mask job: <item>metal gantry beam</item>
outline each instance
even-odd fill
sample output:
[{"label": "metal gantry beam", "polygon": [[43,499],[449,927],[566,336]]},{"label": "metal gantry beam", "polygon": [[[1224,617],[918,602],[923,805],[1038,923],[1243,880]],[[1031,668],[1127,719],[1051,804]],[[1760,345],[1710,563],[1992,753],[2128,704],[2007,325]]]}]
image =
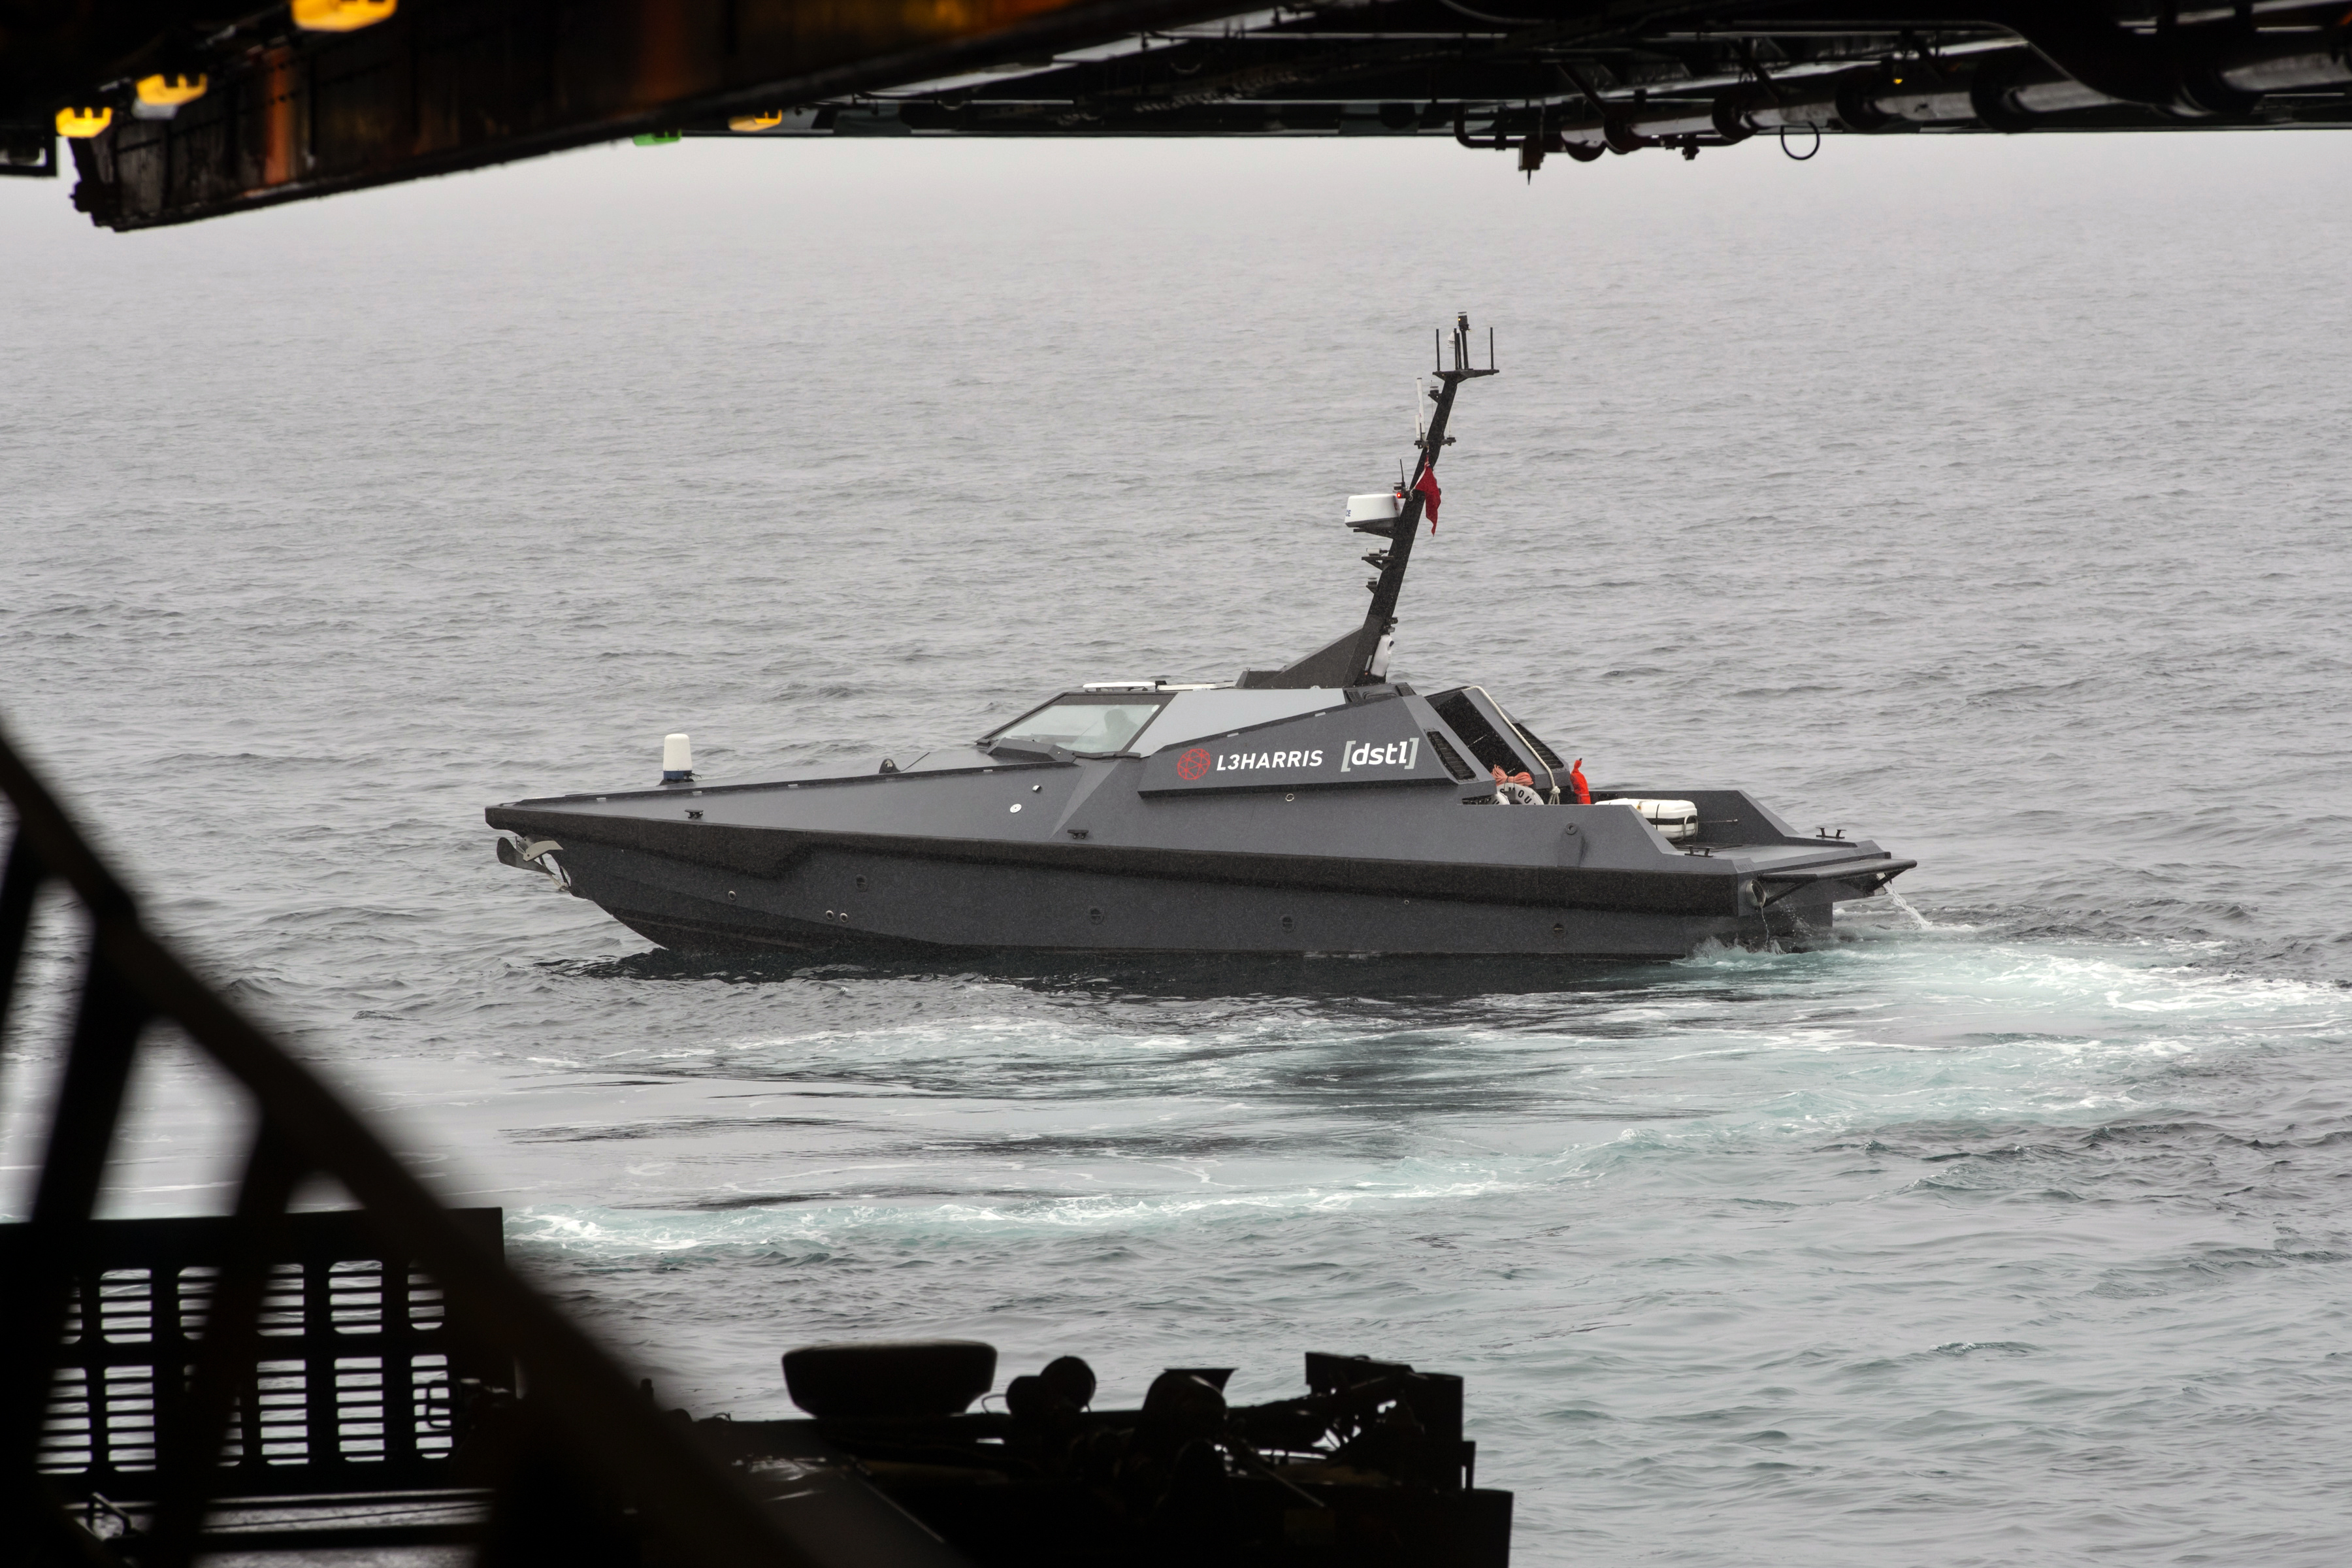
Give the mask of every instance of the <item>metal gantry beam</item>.
[{"label": "metal gantry beam", "polygon": [[[760,135],[955,133],[972,135],[1452,134],[1470,145],[1588,156],[1660,145],[1689,153],[1786,127],[1843,134],[1911,130],[2001,132],[2352,125],[2345,16],[2331,5],[2281,0],[2226,10],[2116,16],[2080,0],[1823,0],[1693,15],[1687,6],[1561,6],[1548,19],[1418,0],[1310,12],[1231,35],[1145,39],[1129,54],[996,79],[931,84],[805,109]],[[703,122],[688,134],[730,134],[729,127]]]},{"label": "metal gantry beam", "polygon": [[[74,142],[78,204],[101,224],[130,229],[519,158],[620,135],[1085,137],[1430,135],[1514,153],[1530,174],[1552,153],[1580,160],[1658,147],[1690,156],[1763,132],[1880,133],[2352,127],[2352,15],[2339,0],[1326,0],[1275,10],[1178,0],[403,0],[382,24],[347,34],[302,31],[285,6],[201,26],[178,0],[0,0],[0,173],[43,174],[57,167],[48,117],[85,107]],[[205,90],[183,106],[141,102],[146,72],[194,73]],[[5,18],[52,16],[47,33]],[[385,5],[389,0],[299,0],[300,5]]]}]

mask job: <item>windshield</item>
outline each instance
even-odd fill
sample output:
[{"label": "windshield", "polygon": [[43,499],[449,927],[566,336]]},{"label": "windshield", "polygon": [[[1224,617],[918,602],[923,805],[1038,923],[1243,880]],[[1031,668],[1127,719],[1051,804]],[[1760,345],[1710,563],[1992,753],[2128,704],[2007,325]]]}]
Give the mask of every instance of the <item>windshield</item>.
[{"label": "windshield", "polygon": [[1150,700],[1066,700],[1053,703],[1016,721],[992,736],[992,741],[1058,746],[1074,752],[1106,753],[1120,752],[1160,710],[1160,701]]}]

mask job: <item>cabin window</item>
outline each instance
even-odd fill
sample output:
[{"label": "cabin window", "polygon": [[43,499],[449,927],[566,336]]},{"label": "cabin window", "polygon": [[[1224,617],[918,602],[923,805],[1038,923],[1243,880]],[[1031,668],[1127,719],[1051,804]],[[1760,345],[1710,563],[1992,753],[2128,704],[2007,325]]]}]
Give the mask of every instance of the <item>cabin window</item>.
[{"label": "cabin window", "polygon": [[1160,700],[1066,700],[1055,702],[1012,723],[990,737],[991,741],[1057,746],[1073,752],[1103,754],[1121,752],[1161,708]]},{"label": "cabin window", "polygon": [[1507,775],[1533,771],[1476,707],[1466,689],[1457,689],[1429,699],[1434,710],[1469,748],[1482,768],[1501,768]]}]

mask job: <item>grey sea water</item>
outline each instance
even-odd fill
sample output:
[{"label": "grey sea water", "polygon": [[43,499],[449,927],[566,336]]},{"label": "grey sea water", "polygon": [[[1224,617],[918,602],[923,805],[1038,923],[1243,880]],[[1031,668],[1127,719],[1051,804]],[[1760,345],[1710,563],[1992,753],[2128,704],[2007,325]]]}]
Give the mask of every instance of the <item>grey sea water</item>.
[{"label": "grey sea water", "polygon": [[[50,187],[0,192],[0,716],[154,898],[158,920],[392,1130],[452,1200],[505,1205],[510,1252],[685,1405],[781,1415],[780,1350],[850,1334],[973,1334],[1000,1345],[1007,1374],[1075,1351],[1125,1400],[1161,1364],[1234,1364],[1242,1398],[1292,1389],[1302,1349],[1359,1351],[1466,1373],[1481,1480],[1517,1490],[1522,1563],[2336,1563],[2345,1555],[2352,1360],[2352,938],[2347,505],[2347,142],[2321,135],[1837,142],[1800,166],[1764,147],[1516,174],[1447,145],[630,147],[143,237],[93,234]],[[1360,613],[1360,577],[1339,500],[1394,472],[1430,329],[1459,309],[1496,330],[1504,376],[1464,394],[1440,532],[1416,553],[1397,664],[1407,679],[1478,679],[1604,780],[1744,783],[1799,821],[1874,835],[1922,868],[1816,952],[1712,952],[1675,964],[697,962],[671,957],[491,858],[487,802],[651,776],[665,731],[691,731],[703,771],[886,754],[965,736],[1066,682],[1150,674],[1211,679],[1320,644]],[[142,1076],[110,1203],[120,1213],[217,1212],[244,1113],[196,1065],[166,1056]],[[0,1072],[0,1210],[23,1213],[71,948],[60,916]]]}]

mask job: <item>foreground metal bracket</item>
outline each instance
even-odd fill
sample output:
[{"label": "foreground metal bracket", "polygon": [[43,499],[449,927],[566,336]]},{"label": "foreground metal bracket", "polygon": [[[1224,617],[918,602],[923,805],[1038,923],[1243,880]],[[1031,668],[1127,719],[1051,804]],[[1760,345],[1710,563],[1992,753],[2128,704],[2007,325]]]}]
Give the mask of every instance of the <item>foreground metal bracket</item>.
[{"label": "foreground metal bracket", "polygon": [[0,785],[16,816],[0,887],[0,1026],[15,990],[39,889],[60,884],[88,912],[89,945],[80,995],[28,1222],[12,1235],[0,1299],[0,1529],[10,1563],[118,1565],[123,1557],[78,1520],[42,1458],[68,1318],[96,1231],[93,1217],[133,1063],[152,1024],[167,1023],[247,1092],[259,1116],[233,1215],[227,1222],[193,1369],[156,1369],[152,1521],[135,1549],[139,1568],[185,1568],[232,1470],[222,1463],[245,1364],[252,1361],[295,1188],[313,1173],[340,1182],[386,1249],[429,1275],[481,1349],[520,1367],[527,1396],[513,1403],[512,1438],[493,1468],[494,1520],[560,1519],[578,1510],[547,1504],[550,1497],[625,1502],[638,1531],[666,1562],[730,1568],[908,1562],[902,1540],[842,1535],[838,1519],[804,1519],[790,1505],[763,1504],[682,1427],[657,1413],[633,1380],[564,1315],[512,1272],[480,1228],[441,1206],[362,1118],[144,927],[137,902],[14,748],[0,735]]}]

